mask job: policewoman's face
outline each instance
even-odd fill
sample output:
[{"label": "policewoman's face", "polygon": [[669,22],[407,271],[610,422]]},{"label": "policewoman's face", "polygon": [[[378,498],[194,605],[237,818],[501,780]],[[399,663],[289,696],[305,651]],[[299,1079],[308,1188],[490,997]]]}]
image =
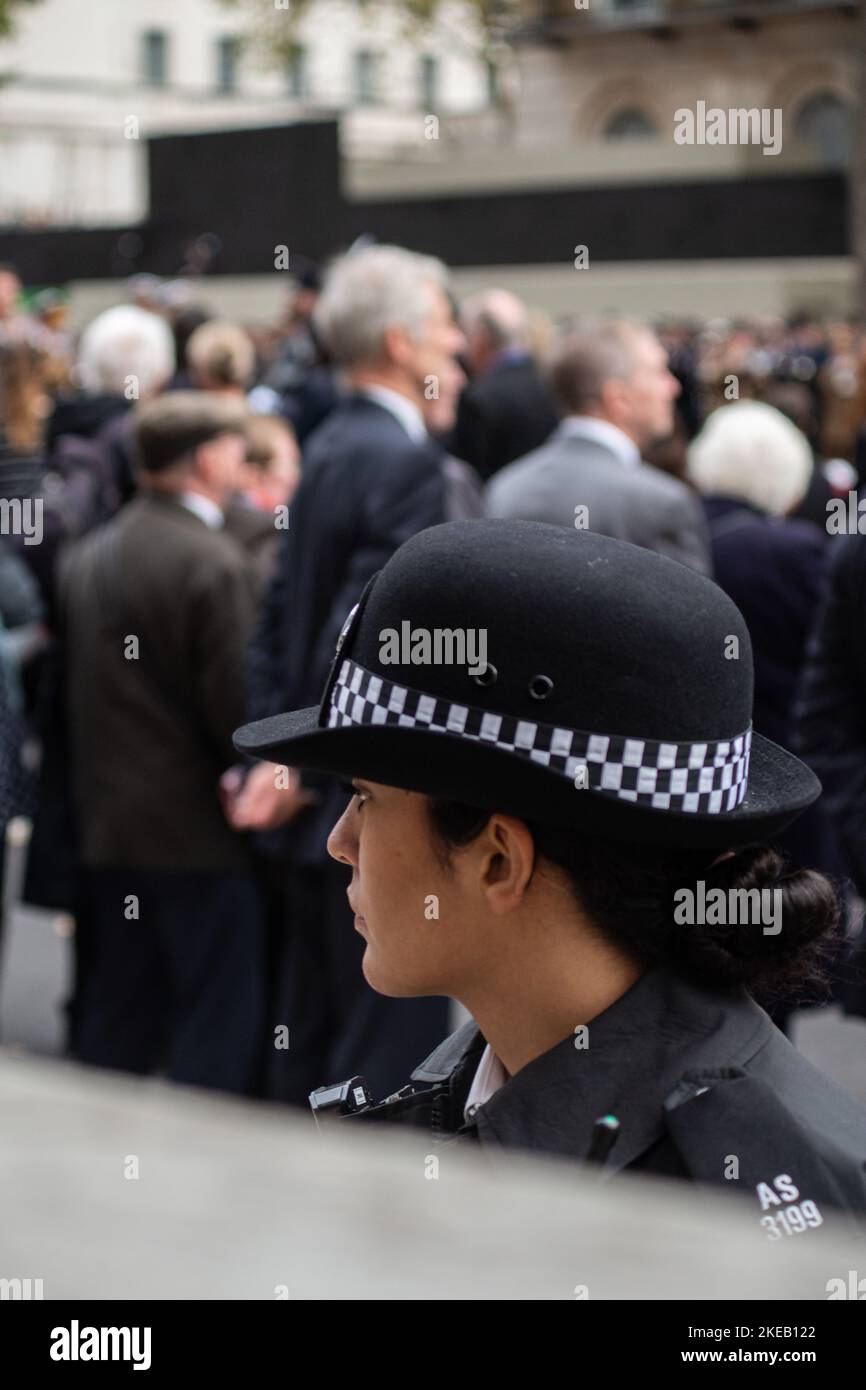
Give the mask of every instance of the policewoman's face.
[{"label": "policewoman's face", "polygon": [[448,983],[460,969],[460,937],[466,940],[465,884],[460,875],[450,872],[436,856],[424,795],[357,779],[353,781],[356,793],[329,836],[328,849],[333,858],[352,866],[353,873],[347,896],[355,916],[355,928],[367,942],[362,968],[369,985],[381,993],[397,997],[448,992]]},{"label": "policewoman's face", "polygon": [[504,964],[509,951],[516,949],[519,968],[523,969],[520,945],[526,938],[526,919],[536,917],[529,890],[533,878],[534,850],[531,834],[522,822],[495,812],[477,839],[446,856],[433,831],[426,796],[355,778],[355,794],[328,839],[331,856],[353,868],[348,894],[357,929],[367,942],[362,968],[369,984],[379,992],[396,997],[443,994],[464,1000],[476,993],[480,982],[488,980],[492,961]]}]

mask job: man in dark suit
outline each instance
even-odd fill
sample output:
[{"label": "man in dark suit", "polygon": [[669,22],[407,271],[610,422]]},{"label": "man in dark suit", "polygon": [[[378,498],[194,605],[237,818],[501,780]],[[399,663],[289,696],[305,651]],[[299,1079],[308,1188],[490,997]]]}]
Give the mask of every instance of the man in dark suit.
[{"label": "man in dark suit", "polygon": [[231,734],[243,712],[243,651],[255,615],[250,561],[224,528],[224,507],[238,480],[245,449],[243,404],[203,393],[177,392],[142,406],[135,426],[141,467],[139,494],[112,521],[75,547],[64,568],[62,595],[74,799],[85,885],[80,924],[80,969],[72,1029],[72,1051],[84,1062],[145,1073],[163,1065],[174,1080],[244,1093],[253,1088],[262,1047],[263,914],[246,844],[226,822],[219,798],[219,777],[232,761]]},{"label": "man in dark suit", "polygon": [[487,487],[485,501],[489,516],[540,521],[593,531],[649,548],[709,575],[711,563],[706,523],[694,492],[681,481],[642,462],[641,450],[672,433],[678,383],[669,370],[666,353],[652,331],[626,321],[612,321],[584,327],[559,342],[550,362],[550,382],[564,418],[547,443],[502,470]]},{"label": "man in dark suit", "polygon": [[467,342],[464,358],[472,378],[462,393],[449,446],[452,453],[475,468],[484,481],[508,463],[544,443],[559,422],[554,400],[530,353],[527,307],[512,293],[495,288],[469,298],[461,305],[461,323]]},{"label": "man in dark suit", "polygon": [[[851,531],[831,545],[828,581],[819,618],[811,637],[794,711],[795,735],[792,745],[820,777],[823,789],[822,806],[836,834],[836,848],[860,898],[866,897],[866,720],[866,653],[862,637],[866,626],[866,536]],[[836,992],[847,1012],[866,1019],[866,927],[861,923],[859,932],[850,944],[851,956]]]},{"label": "man in dark suit", "polygon": [[[378,246],[348,255],[333,266],[317,309],[315,327],[344,374],[349,393],[310,437],[304,450],[301,485],[293,501],[275,578],[266,598],[250,653],[250,718],[267,717],[293,705],[318,703],[344,621],[369,580],[405,539],[445,518],[445,486],[440,451],[428,438],[421,407],[452,376],[462,337],[453,321],[441,263],[394,247]],[[424,1039],[434,1042],[446,1020],[447,1000],[389,1000],[369,989],[359,968],[363,951],[346,898],[347,874],[327,856],[326,841],[335,813],[340,814],[347,795],[333,780],[302,789],[294,776],[281,782],[270,763],[253,768],[230,813],[235,827],[265,830],[288,825],[270,844],[283,878],[285,917],[277,997],[271,1024],[288,1026],[291,1047],[273,1052],[270,1094],[301,1105],[322,1077],[353,1068],[388,1091],[402,1080],[405,1064]]]}]

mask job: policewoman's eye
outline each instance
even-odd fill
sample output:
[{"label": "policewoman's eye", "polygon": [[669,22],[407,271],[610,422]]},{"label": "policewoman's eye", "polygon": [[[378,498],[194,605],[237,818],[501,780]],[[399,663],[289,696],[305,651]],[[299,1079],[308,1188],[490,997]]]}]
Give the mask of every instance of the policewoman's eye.
[{"label": "policewoman's eye", "polygon": [[348,796],[356,798],[359,809],[369,797],[369,794],[356,786],[352,782],[344,780],[340,780],[339,784],[341,788]]}]

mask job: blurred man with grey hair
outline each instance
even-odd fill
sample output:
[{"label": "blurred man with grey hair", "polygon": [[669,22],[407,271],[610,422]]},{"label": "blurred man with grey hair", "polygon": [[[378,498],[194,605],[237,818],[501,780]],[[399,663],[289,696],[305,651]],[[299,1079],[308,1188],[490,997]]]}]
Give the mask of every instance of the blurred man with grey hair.
[{"label": "blurred man with grey hair", "polygon": [[461,396],[450,448],[453,454],[473,466],[485,481],[506,464],[544,443],[557,425],[557,412],[547,384],[543,381],[529,349],[529,324],[526,306],[517,296],[503,289],[490,289],[467,298],[461,305],[460,322],[467,340],[464,357],[471,379]]},{"label": "blurred man with grey hair", "polygon": [[549,364],[550,382],[564,419],[546,444],[501,471],[486,490],[488,515],[541,521],[602,533],[662,553],[705,574],[712,573],[707,530],[699,502],[686,484],[643,463],[642,450],[673,432],[674,402],[681,387],[669,370],[665,351],[650,329],[622,320],[584,326],[563,339],[554,349]]},{"label": "blurred man with grey hair", "polygon": [[[446,498],[440,451],[429,438],[422,409],[450,385],[463,338],[453,319],[442,263],[397,247],[375,245],[353,252],[334,262],[313,316],[316,330],[343,376],[347,394],[309,438],[303,452],[301,485],[294,498],[273,582],[266,595],[249,662],[249,718],[256,719],[319,701],[343,624],[370,579],[405,539],[445,519]],[[228,787],[228,813],[235,828],[277,832],[270,846],[286,912],[274,970],[273,1028],[289,1027],[291,1047],[272,1052],[268,1094],[302,1105],[323,1075],[342,1075],[347,1067],[365,1075],[370,1084],[390,1091],[402,1081],[407,1060],[434,1046],[447,1022],[447,1000],[396,1000],[374,993],[360,971],[363,950],[346,897],[347,877],[326,852],[328,830],[345,805],[346,793],[329,778],[303,787],[294,774],[281,778],[272,763],[253,767],[243,784]]]}]

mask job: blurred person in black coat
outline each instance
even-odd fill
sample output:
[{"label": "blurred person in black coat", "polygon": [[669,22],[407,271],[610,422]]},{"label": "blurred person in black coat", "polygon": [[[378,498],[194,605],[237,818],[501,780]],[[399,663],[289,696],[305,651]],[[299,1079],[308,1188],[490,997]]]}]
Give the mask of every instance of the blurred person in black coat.
[{"label": "blurred person in black coat", "polygon": [[[810,521],[791,518],[811,483],[813,460],[808,440],[782,412],[762,402],[743,401],[721,406],[711,414],[689,451],[689,475],[703,495],[710,532],[714,577],[742,611],[752,640],[754,661],[754,728],[789,750],[795,746],[794,705],[809,640],[825,588],[828,555],[826,534]],[[792,868],[813,868],[835,876],[846,871],[823,796],[777,839]]]},{"label": "blurred person in black coat", "polygon": [[337,375],[315,325],[314,316],[321,290],[321,271],[317,264],[302,256],[292,255],[292,283],[282,325],[283,336],[265,377],[264,386],[276,392],[280,400],[280,410],[292,427],[299,443],[303,445],[308,437],[323,421],[338,401]]},{"label": "blurred person in black coat", "polygon": [[[440,466],[445,488],[445,520],[480,519],[484,514],[483,484],[478,473],[471,465],[443,450],[440,456]],[[458,362],[454,361],[440,374],[437,394],[424,400],[422,411],[425,423],[434,439],[446,437],[455,419],[457,406],[466,378]]]},{"label": "blurred person in black coat", "polygon": [[169,384],[176,363],[172,332],[161,315],[133,304],[115,306],[94,318],[82,334],[74,371],[80,388],[70,396],[58,398],[49,425],[48,449],[52,470],[76,475],[76,493],[81,493],[82,474],[90,473],[91,495],[81,497],[75,511],[84,517],[74,533],[79,533],[111,517],[136,491],[133,406],[153,399]]},{"label": "blurred person in black coat", "polygon": [[468,298],[461,307],[460,321],[468,343],[464,356],[471,378],[460,398],[455,425],[449,443],[450,452],[474,467],[484,481],[502,467],[544,443],[559,422],[555,403],[529,350],[529,324],[526,306],[514,295],[502,289],[493,289]]},{"label": "blurred person in black coat", "polygon": [[860,895],[866,897],[866,644],[866,536],[848,535],[833,549],[827,597],[810,648],[797,703],[797,740],[800,751],[819,774],[824,788],[823,799],[847,853]]},{"label": "blurred person in black coat", "polygon": [[[866,533],[847,535],[833,546],[827,595],[809,650],[796,706],[796,748],[821,779],[824,790],[822,802],[837,834],[859,896],[866,899],[866,643]],[[846,1010],[866,1018],[866,933],[861,926],[838,995]]]},{"label": "blurred person in black coat", "polygon": [[[395,247],[375,246],[347,255],[333,267],[316,310],[316,329],[345,375],[348,394],[307,441],[303,454],[302,481],[291,508],[289,529],[283,534],[276,575],[266,597],[249,657],[250,715],[258,719],[318,699],[343,624],[367,583],[406,538],[445,519],[447,502],[441,451],[429,438],[423,412],[426,394],[451,378],[462,338],[453,321],[442,263]],[[272,1025],[289,1027],[290,1047],[272,1052],[270,1094],[301,1105],[322,1076],[357,1066],[386,1090],[398,1083],[413,1052],[433,1044],[446,1022],[447,1000],[387,1000],[371,991],[360,973],[360,947],[346,898],[346,874],[326,853],[327,832],[345,802],[345,792],[332,780],[320,778],[314,788],[301,788],[295,778],[283,786],[272,765],[263,763],[252,770],[240,792],[232,786],[234,825],[259,830],[288,826],[271,844],[285,911]]]},{"label": "blurred person in black coat", "polygon": [[24,715],[24,694],[21,681],[22,670],[47,641],[43,624],[44,609],[35,581],[23,561],[14,551],[7,536],[0,534],[0,937],[3,926],[5,840],[8,823],[14,816],[32,814],[32,777],[22,757],[25,728]]},{"label": "blurred person in black coat", "polygon": [[710,531],[714,578],[744,612],[752,639],[755,659],[755,726],[774,740],[790,748],[793,697],[825,582],[827,537],[813,522],[789,519],[807,489],[812,471],[812,455],[807,439],[788,419],[768,404],[744,400],[715,409],[688,451],[688,473],[702,495]]}]

